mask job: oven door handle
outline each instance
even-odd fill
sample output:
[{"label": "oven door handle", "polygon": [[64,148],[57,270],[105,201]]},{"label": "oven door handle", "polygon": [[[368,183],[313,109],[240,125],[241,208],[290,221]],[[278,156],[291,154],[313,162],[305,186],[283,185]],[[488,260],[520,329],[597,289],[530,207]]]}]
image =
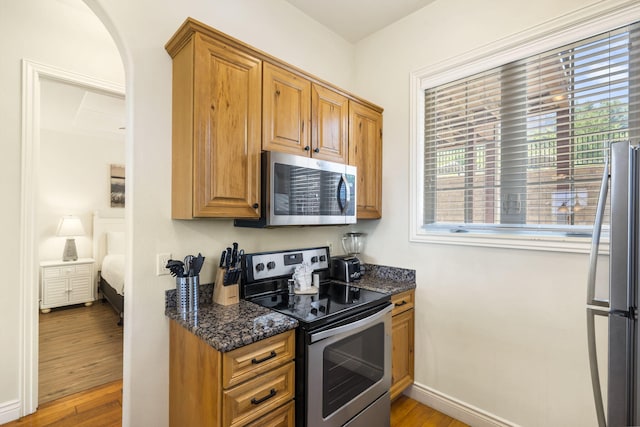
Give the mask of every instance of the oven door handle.
[{"label": "oven door handle", "polygon": [[392,311],[394,305],[390,304],[383,309],[372,315],[349,324],[333,328],[310,334],[310,343],[314,343],[323,339],[359,328],[360,327],[376,321],[382,318],[387,314]]}]

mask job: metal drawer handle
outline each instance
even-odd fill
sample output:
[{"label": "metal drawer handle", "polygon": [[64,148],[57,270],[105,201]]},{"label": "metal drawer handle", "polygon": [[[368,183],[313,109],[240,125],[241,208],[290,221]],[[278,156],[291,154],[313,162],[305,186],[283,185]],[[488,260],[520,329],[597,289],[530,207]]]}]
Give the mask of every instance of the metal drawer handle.
[{"label": "metal drawer handle", "polygon": [[259,364],[264,362],[275,357],[276,357],[277,353],[275,351],[271,351],[269,355],[261,359],[259,359],[253,358],[251,361],[252,364]]},{"label": "metal drawer handle", "polygon": [[407,301],[403,300],[401,300],[403,301],[399,303],[395,303],[395,307],[398,307],[403,306],[407,304]]},{"label": "metal drawer handle", "polygon": [[273,397],[276,396],[277,392],[276,389],[274,389],[272,388],[269,393],[269,394],[264,397],[259,399],[253,398],[251,399],[251,403],[255,405],[256,405],[260,404]]}]

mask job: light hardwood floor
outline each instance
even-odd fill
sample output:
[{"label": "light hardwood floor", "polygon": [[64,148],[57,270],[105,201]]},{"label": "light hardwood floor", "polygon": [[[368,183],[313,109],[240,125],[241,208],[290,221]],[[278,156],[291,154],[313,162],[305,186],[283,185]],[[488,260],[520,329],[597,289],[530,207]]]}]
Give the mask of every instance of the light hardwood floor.
[{"label": "light hardwood floor", "polygon": [[[39,427],[50,426],[63,427],[78,426],[115,427],[121,425],[121,415],[122,381],[115,382],[67,397],[42,405],[36,413],[5,425],[2,427]],[[441,413],[405,396],[401,396],[392,403],[391,414],[391,427],[468,427],[467,425]]]},{"label": "light hardwood floor", "polygon": [[400,395],[392,404],[391,411],[391,427],[469,427],[468,425],[446,415],[416,401],[404,395]]},{"label": "light hardwood floor", "polygon": [[96,301],[92,306],[86,307],[82,305],[57,308],[46,314],[39,314],[40,331],[39,336],[39,404],[45,403],[84,390],[121,379],[122,375],[123,328],[117,325],[119,318],[109,304]]},{"label": "light hardwood floor", "polygon": [[120,380],[40,405],[36,413],[3,425],[3,427],[42,427],[46,426],[67,427],[115,427],[121,425],[122,413],[122,381]]}]

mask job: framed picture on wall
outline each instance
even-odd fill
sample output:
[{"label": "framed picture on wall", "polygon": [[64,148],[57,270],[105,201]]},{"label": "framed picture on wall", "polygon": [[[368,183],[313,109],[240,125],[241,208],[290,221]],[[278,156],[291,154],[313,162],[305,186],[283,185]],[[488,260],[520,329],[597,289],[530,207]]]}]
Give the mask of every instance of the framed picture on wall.
[{"label": "framed picture on wall", "polygon": [[125,208],[125,165],[110,164],[110,195],[111,207],[121,208]]}]

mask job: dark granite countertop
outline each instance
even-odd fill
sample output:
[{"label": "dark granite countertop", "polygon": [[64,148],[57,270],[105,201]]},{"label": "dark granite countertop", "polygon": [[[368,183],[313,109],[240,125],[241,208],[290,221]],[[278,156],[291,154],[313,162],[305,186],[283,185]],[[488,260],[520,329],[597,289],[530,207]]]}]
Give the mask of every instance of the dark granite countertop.
[{"label": "dark granite countertop", "polygon": [[220,305],[212,302],[212,296],[213,284],[201,285],[199,296],[200,305],[197,315],[190,314],[182,315],[176,310],[176,293],[174,289],[166,291],[165,306],[165,315],[174,320],[217,350],[221,352],[227,352],[266,338],[294,329],[298,326],[297,320],[249,302],[242,300],[237,304],[226,306]]},{"label": "dark granite countertop", "polygon": [[[201,285],[199,295],[200,306],[196,316],[190,314],[180,315],[176,308],[176,289],[166,291],[165,306],[165,315],[174,320],[210,345],[215,349],[222,352],[227,352],[266,338],[294,329],[298,326],[297,320],[249,302],[241,300],[238,304],[227,306],[212,303],[213,284]],[[380,292],[395,294],[416,288],[415,275],[415,270],[369,264],[363,264],[365,275],[352,285]]]},{"label": "dark granite countertop", "polygon": [[356,286],[371,290],[390,294],[394,294],[414,289],[416,288],[415,274],[415,270],[369,264],[362,264],[365,271],[364,277],[352,284]]}]

